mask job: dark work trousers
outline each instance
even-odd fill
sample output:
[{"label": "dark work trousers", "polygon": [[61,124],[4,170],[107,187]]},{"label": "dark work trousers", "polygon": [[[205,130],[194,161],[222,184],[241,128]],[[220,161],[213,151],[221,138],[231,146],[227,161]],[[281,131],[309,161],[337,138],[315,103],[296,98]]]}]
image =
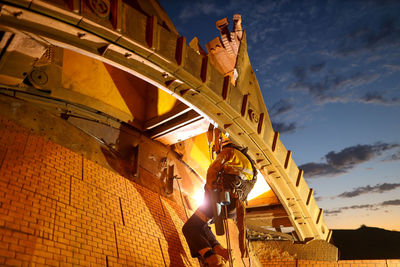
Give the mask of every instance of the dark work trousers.
[{"label": "dark work trousers", "polygon": [[[194,213],[187,221],[184,225],[182,229],[184,235],[188,244],[192,257],[196,257],[200,256],[198,253],[199,250],[209,247],[212,248],[219,243],[216,239],[209,226],[208,225],[213,223],[212,220],[205,222],[198,216]],[[213,217],[212,203],[211,199],[210,192],[206,189],[204,200],[202,205],[198,208],[203,214],[209,218]],[[228,218],[236,219],[236,203],[235,199],[231,199],[231,204],[227,207],[228,213]]]}]

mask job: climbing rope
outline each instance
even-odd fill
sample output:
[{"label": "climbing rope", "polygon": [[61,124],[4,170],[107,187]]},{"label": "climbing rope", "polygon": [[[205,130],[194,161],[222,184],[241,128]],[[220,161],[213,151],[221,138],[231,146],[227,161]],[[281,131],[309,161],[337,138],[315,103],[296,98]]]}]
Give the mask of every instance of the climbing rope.
[{"label": "climbing rope", "polygon": [[224,216],[223,223],[224,221],[225,232],[227,247],[229,255],[229,266],[232,267],[233,267],[232,250],[231,251],[230,237],[229,228],[229,224],[227,218],[228,220],[228,214],[227,205],[224,205]]}]

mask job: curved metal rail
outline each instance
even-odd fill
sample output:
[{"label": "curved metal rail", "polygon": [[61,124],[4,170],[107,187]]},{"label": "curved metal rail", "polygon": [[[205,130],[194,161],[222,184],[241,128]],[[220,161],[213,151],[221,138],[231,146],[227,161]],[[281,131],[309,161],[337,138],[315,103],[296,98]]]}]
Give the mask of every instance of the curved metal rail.
[{"label": "curved metal rail", "polygon": [[292,158],[292,152],[287,150],[279,139],[279,133],[273,130],[261,93],[257,80],[251,67],[247,52],[245,33],[239,48],[237,68],[239,75],[236,86],[232,85],[228,76],[223,77],[210,62],[207,55],[201,55],[186,44],[185,37],[180,36],[157,23],[157,16],[147,16],[127,6],[121,1],[113,1],[116,6],[111,8],[112,16],[108,19],[102,19],[101,23],[81,10],[84,1],[67,1],[70,5],[58,6],[50,1],[26,0],[1,1],[0,28],[21,31],[41,42],[66,48],[100,60],[141,78],[176,97],[216,123],[237,142],[249,146],[249,152],[256,160],[258,168],[283,205],[300,240],[313,239],[330,240],[330,231],[323,220],[323,211],[317,205],[313,196],[313,190],[308,187],[303,177],[303,171],[298,168]]}]

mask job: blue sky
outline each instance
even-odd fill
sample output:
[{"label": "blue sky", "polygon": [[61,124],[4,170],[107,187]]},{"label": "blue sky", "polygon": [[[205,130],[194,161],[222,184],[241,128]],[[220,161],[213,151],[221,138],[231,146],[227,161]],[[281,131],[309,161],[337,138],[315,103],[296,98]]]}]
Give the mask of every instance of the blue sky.
[{"label": "blue sky", "polygon": [[358,228],[361,224],[400,231],[400,2],[387,0],[364,1],[251,1],[183,1],[161,0],[161,4],[169,15],[181,35],[186,36],[188,42],[197,35],[203,47],[220,33],[214,25],[217,20],[226,17],[232,22],[233,13],[242,14],[242,25],[247,34],[248,50],[253,68],[256,72],[265,102],[275,129],[281,133],[280,137],[285,146],[293,152],[293,157],[297,165],[305,170],[305,177],[309,186],[315,189],[318,205],[325,210],[325,220],[330,228]]}]

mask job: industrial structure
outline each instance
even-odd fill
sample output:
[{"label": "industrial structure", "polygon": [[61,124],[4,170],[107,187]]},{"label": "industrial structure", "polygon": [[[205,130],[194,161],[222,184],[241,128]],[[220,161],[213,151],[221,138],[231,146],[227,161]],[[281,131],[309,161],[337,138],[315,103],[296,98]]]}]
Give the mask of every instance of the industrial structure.
[{"label": "industrial structure", "polygon": [[[241,15],[234,15],[232,31],[226,18],[216,22],[221,35],[207,44],[205,52],[196,38],[189,42],[178,33],[167,15],[156,1],[92,0],[0,0],[0,223],[2,250],[0,264],[33,262],[57,266],[63,263],[72,265],[179,266],[196,266],[197,261],[191,258],[180,228],[198,205],[195,196],[201,193],[210,159],[206,133],[211,124],[236,143],[248,147],[260,173],[272,189],[248,202],[246,220],[249,240],[283,240],[305,247],[314,241],[331,252],[325,258],[337,261],[337,249],[329,244],[331,233],[309,187],[292,158],[292,151],[286,149],[273,128],[247,52],[246,33],[241,27]],[[238,252],[234,246],[235,266],[242,266]],[[235,228],[230,221],[231,238],[235,239]],[[251,256],[255,262],[257,254]]]}]

